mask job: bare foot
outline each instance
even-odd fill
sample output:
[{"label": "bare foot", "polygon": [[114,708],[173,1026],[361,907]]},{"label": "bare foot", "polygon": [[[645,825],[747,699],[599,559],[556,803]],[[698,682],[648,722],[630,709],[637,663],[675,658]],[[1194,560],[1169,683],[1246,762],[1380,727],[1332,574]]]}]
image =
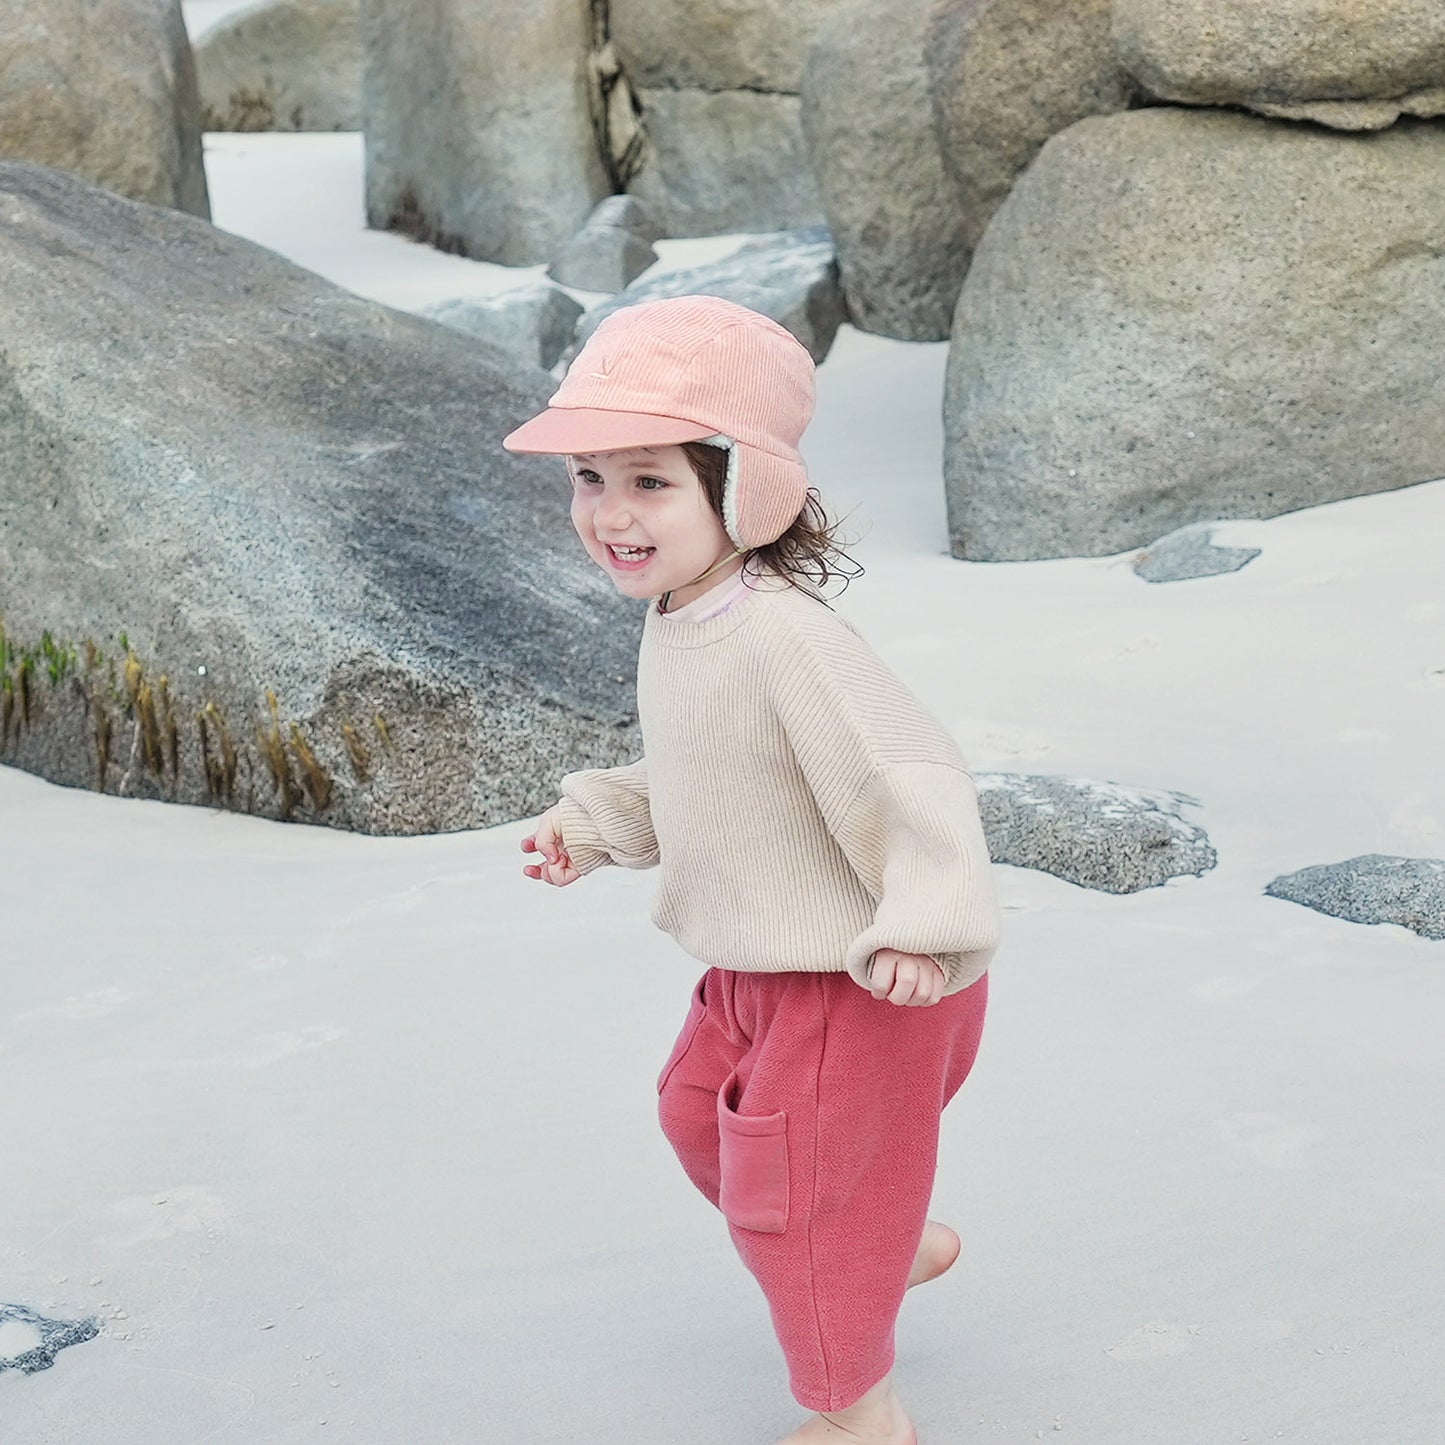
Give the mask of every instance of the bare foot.
[{"label": "bare foot", "polygon": [[907,1283],[909,1288],[937,1277],[953,1266],[961,1251],[961,1242],[957,1233],[947,1226],[929,1219],[925,1224],[919,1247]]},{"label": "bare foot", "polygon": [[886,1377],[851,1406],[839,1411],[830,1411],[815,1415],[797,1430],[781,1440],[776,1445],[918,1445],[917,1435],[892,1386],[891,1377]]}]

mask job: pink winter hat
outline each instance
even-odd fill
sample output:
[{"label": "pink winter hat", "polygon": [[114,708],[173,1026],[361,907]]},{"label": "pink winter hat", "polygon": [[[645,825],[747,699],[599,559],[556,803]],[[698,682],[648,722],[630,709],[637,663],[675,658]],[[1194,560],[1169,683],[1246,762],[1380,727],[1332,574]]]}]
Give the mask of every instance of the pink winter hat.
[{"label": "pink winter hat", "polygon": [[502,444],[512,452],[578,454],[706,440],[728,445],[730,456],[723,505],[725,526],[735,545],[744,550],[776,541],[794,521],[805,505],[809,478],[797,447],[814,407],[814,365],[807,349],[779,324],[748,308],[714,297],[686,296],[620,308],[602,321],[573,362],[545,411],[509,434]]}]

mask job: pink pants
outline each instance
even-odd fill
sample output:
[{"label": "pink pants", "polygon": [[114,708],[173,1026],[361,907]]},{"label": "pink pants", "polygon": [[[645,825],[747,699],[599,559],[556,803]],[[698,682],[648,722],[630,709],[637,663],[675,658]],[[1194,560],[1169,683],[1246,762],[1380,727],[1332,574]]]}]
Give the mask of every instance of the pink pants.
[{"label": "pink pants", "polygon": [[726,1216],[735,1247],[765,1292],[797,1401],[812,1410],[842,1409],[855,1401],[893,1368],[895,1323],[922,1232],[934,1180],[940,1113],[967,1076],[977,1051],[986,1006],[987,978],[929,1007],[902,1007],[876,1000],[845,973],[745,973],[713,968],[698,983],[685,1025],[658,1081],[661,1125],[692,1182]]}]

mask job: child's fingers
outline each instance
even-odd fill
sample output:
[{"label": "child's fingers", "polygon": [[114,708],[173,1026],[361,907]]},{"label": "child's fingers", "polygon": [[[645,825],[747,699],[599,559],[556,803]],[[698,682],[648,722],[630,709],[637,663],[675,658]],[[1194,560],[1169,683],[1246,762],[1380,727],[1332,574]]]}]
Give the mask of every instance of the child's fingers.
[{"label": "child's fingers", "polygon": [[940,999],[942,992],[942,980],[938,969],[931,964],[920,965],[918,982],[911,1002],[911,1006],[930,1006]]},{"label": "child's fingers", "polygon": [[942,969],[934,962],[920,963],[920,975],[918,987],[912,1000],[913,1006],[929,1006],[937,1003],[942,999],[946,985],[946,979]]},{"label": "child's fingers", "polygon": [[880,951],[873,956],[869,972],[869,987],[873,998],[880,1001],[888,997],[894,985],[895,961],[891,953]]},{"label": "child's fingers", "polygon": [[888,995],[889,1002],[901,1006],[910,1003],[913,999],[919,983],[917,963],[911,959],[905,958],[896,965],[894,985]]}]

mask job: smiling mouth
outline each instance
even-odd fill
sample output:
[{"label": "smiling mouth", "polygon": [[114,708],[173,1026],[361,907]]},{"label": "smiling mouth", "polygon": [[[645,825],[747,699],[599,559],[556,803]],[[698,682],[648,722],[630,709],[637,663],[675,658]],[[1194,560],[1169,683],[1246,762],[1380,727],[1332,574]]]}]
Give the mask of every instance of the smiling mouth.
[{"label": "smiling mouth", "polygon": [[613,561],[626,565],[635,565],[644,561],[652,555],[655,549],[651,547],[633,548],[625,548],[606,544],[608,552]]}]

